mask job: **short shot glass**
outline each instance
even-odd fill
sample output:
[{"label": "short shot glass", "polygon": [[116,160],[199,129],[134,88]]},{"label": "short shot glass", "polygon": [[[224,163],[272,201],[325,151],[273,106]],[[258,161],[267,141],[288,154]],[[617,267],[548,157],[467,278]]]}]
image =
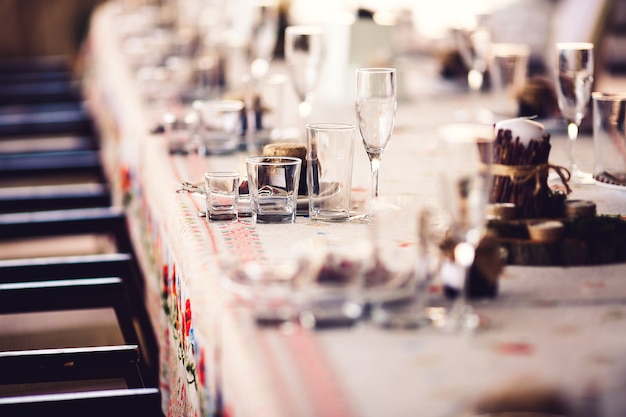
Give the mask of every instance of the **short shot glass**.
[{"label": "short shot glass", "polygon": [[209,220],[219,221],[228,220],[236,220],[238,216],[239,186],[240,178],[238,173],[234,172],[206,172],[205,177],[206,205],[206,215]]}]

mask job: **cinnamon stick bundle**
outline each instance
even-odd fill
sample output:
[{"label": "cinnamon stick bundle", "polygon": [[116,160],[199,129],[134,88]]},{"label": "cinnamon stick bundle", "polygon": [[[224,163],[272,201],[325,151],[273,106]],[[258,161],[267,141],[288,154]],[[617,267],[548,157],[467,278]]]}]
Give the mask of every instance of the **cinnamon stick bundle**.
[{"label": "cinnamon stick bundle", "polygon": [[532,139],[526,145],[520,141],[519,136],[513,137],[511,130],[505,129],[499,129],[497,134],[493,150],[493,171],[494,175],[490,203],[512,203],[516,205],[518,217],[527,218],[542,217],[545,213],[550,195],[550,191],[547,183],[548,171],[548,159],[551,147],[549,134],[544,134],[542,138]]}]

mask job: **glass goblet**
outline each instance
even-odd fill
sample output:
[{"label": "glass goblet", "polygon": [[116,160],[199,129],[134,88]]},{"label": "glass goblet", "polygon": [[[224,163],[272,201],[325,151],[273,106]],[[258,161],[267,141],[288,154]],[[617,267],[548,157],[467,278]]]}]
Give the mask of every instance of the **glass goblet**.
[{"label": "glass goblet", "polygon": [[361,137],[370,162],[372,174],[372,202],[379,196],[379,170],[381,157],[389,142],[393,130],[397,105],[397,83],[396,70],[392,68],[362,68],[357,70],[356,83],[356,95],[355,99],[357,120]]},{"label": "glass goblet", "polygon": [[594,183],[591,174],[583,172],[579,169],[575,161],[574,151],[580,125],[585,115],[587,106],[591,96],[594,73],[594,47],[593,43],[575,42],[560,42],[556,44],[557,58],[555,71],[557,98],[560,110],[567,123],[569,142],[569,165],[572,182],[577,183]]}]

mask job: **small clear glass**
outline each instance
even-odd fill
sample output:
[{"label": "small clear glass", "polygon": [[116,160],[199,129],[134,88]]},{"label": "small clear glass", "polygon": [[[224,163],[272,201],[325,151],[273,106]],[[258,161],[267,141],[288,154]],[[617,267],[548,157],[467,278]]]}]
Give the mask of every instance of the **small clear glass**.
[{"label": "small clear glass", "polygon": [[248,178],[248,184],[251,201],[253,216],[257,223],[294,223],[297,209],[297,200],[302,160],[294,157],[281,157],[261,156],[247,158],[246,162]]},{"label": "small clear glass", "polygon": [[235,172],[206,172],[205,176],[206,210],[208,219],[213,221],[234,220],[238,220],[239,183],[240,179],[239,174]]}]

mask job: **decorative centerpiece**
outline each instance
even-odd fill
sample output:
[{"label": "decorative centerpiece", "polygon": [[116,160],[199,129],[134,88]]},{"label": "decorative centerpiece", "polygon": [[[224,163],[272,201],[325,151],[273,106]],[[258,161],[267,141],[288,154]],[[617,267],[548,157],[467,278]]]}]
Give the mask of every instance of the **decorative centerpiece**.
[{"label": "decorative centerpiece", "polygon": [[[524,118],[502,120],[495,125],[496,139],[494,146],[493,185],[490,201],[488,228],[506,254],[506,263],[522,265],[588,265],[626,261],[626,219],[619,216],[597,215],[595,202],[580,200],[566,200],[571,190],[568,184],[571,175],[567,169],[549,163],[550,137],[540,123]],[[565,191],[553,191],[548,184],[548,174],[551,169],[561,178]]]},{"label": "decorative centerpiece", "polygon": [[562,180],[568,194],[570,190],[568,183],[570,176],[568,171],[563,167],[551,165],[548,160],[551,147],[549,134],[545,132],[543,125],[535,121],[524,118],[516,118],[499,122],[495,124],[496,138],[494,145],[493,175],[494,179],[490,202],[497,204],[515,204],[517,216],[523,218],[558,217],[563,213],[565,194],[555,192],[549,188],[547,181],[549,170],[554,170]]}]

